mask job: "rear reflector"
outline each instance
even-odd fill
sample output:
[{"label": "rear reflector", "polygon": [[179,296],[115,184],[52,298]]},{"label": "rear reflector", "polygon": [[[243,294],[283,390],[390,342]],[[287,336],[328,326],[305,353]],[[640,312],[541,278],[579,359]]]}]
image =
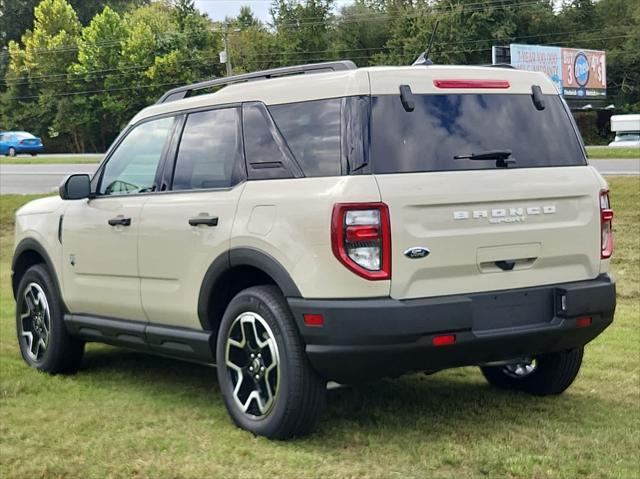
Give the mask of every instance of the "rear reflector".
[{"label": "rear reflector", "polygon": [[313,327],[320,327],[324,325],[324,319],[322,315],[320,314],[305,314],[304,313],[303,318],[305,325]]},{"label": "rear reflector", "polygon": [[588,317],[584,316],[586,317],[581,317],[576,320],[576,326],[580,328],[589,327],[592,323],[592,317]]},{"label": "rear reflector", "polygon": [[475,80],[434,80],[434,84],[437,88],[462,89],[506,89],[510,87],[509,81],[503,80]]},{"label": "rear reflector", "polygon": [[456,341],[456,336],[454,335],[439,335],[441,336],[437,336],[433,337],[432,342],[433,346],[441,346],[454,344]]}]

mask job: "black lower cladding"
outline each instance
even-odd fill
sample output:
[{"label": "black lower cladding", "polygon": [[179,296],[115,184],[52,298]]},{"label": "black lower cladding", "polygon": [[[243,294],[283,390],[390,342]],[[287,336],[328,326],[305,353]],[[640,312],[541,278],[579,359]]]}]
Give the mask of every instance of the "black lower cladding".
[{"label": "black lower cladding", "polygon": [[[326,378],[344,383],[364,381],[416,371],[435,371],[446,368],[508,360],[583,346],[597,336],[612,322],[616,303],[615,284],[607,274],[593,280],[485,293],[407,300],[395,300],[390,298],[347,300],[311,300],[290,297],[288,301],[306,346],[306,351],[314,368]],[[303,314],[323,314],[324,326],[306,326]],[[434,336],[455,334],[455,344],[433,346]],[[591,316],[591,325],[578,327],[577,318]]]},{"label": "black lower cladding", "polygon": [[214,363],[213,350],[211,346],[211,332],[207,331],[153,324],[142,322],[76,314],[66,314],[64,318],[68,331],[74,336],[89,342],[100,342],[178,358],[207,363]]}]

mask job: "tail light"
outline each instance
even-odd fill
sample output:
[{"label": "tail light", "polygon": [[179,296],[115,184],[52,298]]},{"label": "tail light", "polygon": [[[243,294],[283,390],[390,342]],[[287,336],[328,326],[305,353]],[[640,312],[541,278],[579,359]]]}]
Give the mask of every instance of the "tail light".
[{"label": "tail light", "polygon": [[332,246],[333,252],[337,259],[353,272],[369,280],[386,280],[391,278],[391,238],[389,214],[387,205],[383,203],[355,203],[353,204],[336,204],[333,209],[331,230]]},{"label": "tail light", "polygon": [[613,235],[612,222],[614,214],[610,206],[608,191],[608,189],[604,189],[600,191],[600,205],[601,227],[601,258],[604,259],[610,258],[613,252]]},{"label": "tail light", "polygon": [[25,145],[25,140],[23,139],[19,141],[19,144],[23,145],[24,143]]}]

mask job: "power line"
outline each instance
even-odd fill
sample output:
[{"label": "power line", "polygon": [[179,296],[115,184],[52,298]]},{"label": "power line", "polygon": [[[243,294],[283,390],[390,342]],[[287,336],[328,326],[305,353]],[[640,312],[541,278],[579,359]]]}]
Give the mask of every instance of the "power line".
[{"label": "power line", "polygon": [[[104,73],[104,75],[97,75],[93,80],[108,76],[109,72],[119,72],[111,76],[116,78],[127,76],[132,71],[149,69],[151,65],[123,67],[75,72],[45,75],[36,75],[18,79],[14,81],[4,80],[6,86],[29,85],[44,83],[57,83],[69,81],[71,76],[75,76],[81,81],[84,77],[93,75],[97,73]],[[452,45],[462,45],[486,42],[500,42],[545,37],[555,37],[563,35],[571,35],[601,31],[601,29],[592,29],[588,30],[579,30],[551,33],[545,33],[533,35],[519,36],[515,35],[510,37],[455,41],[456,42],[435,42],[437,47]],[[339,53],[347,54],[351,52],[373,51],[380,52],[387,50],[397,50],[403,47],[381,47],[350,49],[331,49],[310,51],[257,53],[251,56],[258,57],[265,57],[288,56],[301,57],[308,54]],[[182,60],[177,63],[181,64],[203,63],[215,60],[219,57],[215,55],[207,57]],[[57,80],[45,80],[49,78],[60,78]],[[41,81],[32,81],[39,78]],[[560,42],[546,43],[555,44]]]},{"label": "power line", "polygon": [[[52,95],[50,97],[62,97],[85,94],[100,94],[137,89],[152,88],[164,86],[175,86],[180,84],[172,81],[172,83],[154,84],[119,88],[69,92]],[[440,52],[441,54],[448,53],[468,53],[486,51],[490,51],[492,48],[480,48],[476,49],[454,50],[447,50]],[[627,34],[593,39],[593,41],[601,40],[605,40],[632,36],[634,34]],[[38,95],[30,95],[32,96],[14,97],[9,97],[10,100],[21,100],[38,98]],[[308,58],[303,60],[310,61],[326,61],[332,58]],[[362,56],[358,57],[349,57],[354,60],[359,59],[369,59],[371,56]],[[409,57],[409,55],[415,56],[415,54],[408,53],[406,54],[401,54],[402,57]],[[560,42],[552,42],[544,45],[553,45]],[[264,61],[263,63],[273,63]],[[258,61],[257,63],[262,63]]]}]

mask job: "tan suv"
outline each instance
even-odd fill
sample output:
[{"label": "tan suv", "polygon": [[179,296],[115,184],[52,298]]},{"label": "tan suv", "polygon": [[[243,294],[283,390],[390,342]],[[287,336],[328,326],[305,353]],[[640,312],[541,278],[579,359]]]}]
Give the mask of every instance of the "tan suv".
[{"label": "tan suv", "polygon": [[23,357],[30,366],[52,373],[73,372],[80,366],[85,342],[102,342],[217,365],[218,382],[231,417],[242,428],[271,438],[286,438],[311,432],[324,407],[327,382],[353,383],[411,372],[478,364],[489,383],[541,395],[562,393],[577,376],[585,346],[613,321],[616,288],[607,273],[612,249],[612,217],[605,180],[587,163],[582,143],[566,105],[545,75],[504,68],[441,66],[357,68],[349,61],[279,69],[209,81],[172,90],[136,116],[111,147],[94,176],[73,175],[60,187],[60,195],[31,202],[17,212],[13,276],[18,338]]}]

